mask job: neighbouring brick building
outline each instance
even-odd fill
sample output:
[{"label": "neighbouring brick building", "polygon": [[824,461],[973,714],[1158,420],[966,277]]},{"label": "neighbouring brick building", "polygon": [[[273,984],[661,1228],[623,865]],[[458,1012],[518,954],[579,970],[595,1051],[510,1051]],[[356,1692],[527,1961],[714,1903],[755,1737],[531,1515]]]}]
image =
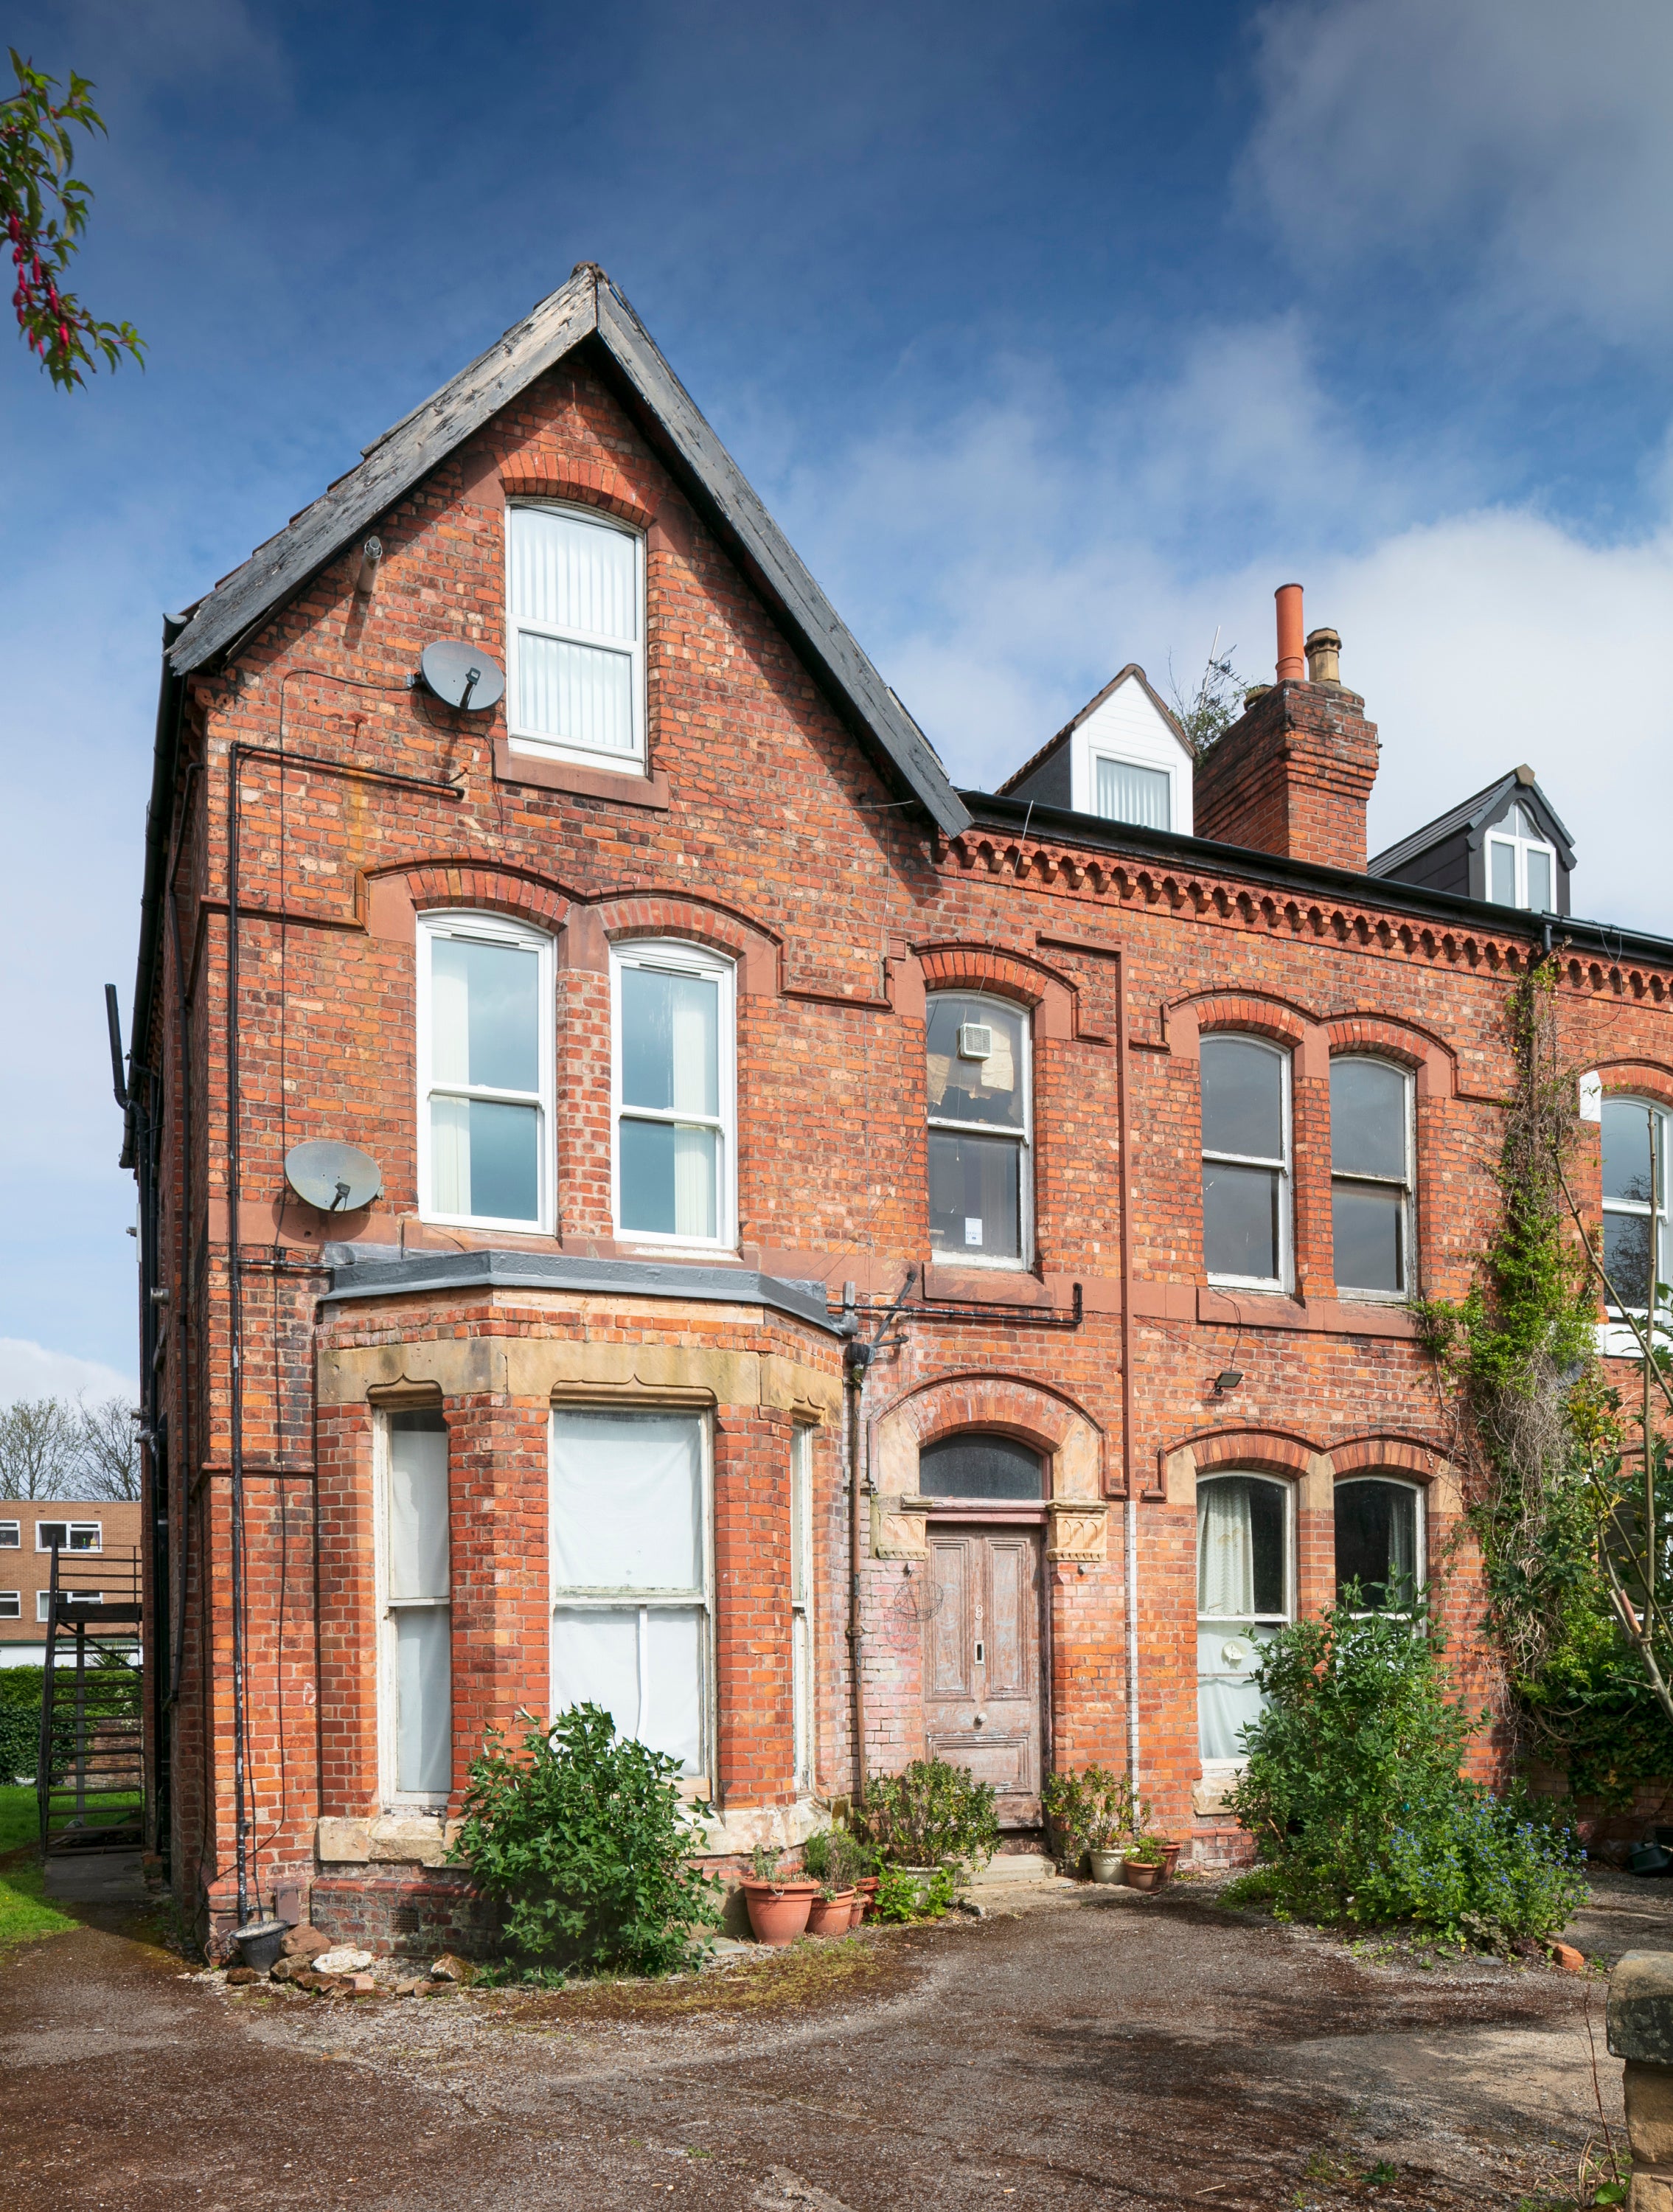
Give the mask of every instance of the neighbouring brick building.
[{"label": "neighbouring brick building", "polygon": [[47,1640],[46,1600],[51,1585],[52,1550],[55,1540],[65,1559],[74,1564],[77,1598],[86,1602],[100,1595],[93,1570],[99,1562],[109,1562],[113,1601],[126,1601],[133,1594],[135,1564],[141,1545],[141,1507],[137,1501],[0,1500],[0,1666],[42,1665]]},{"label": "neighbouring brick building", "polygon": [[[1221,1804],[1261,1637],[1353,1575],[1391,1584],[1440,1575],[1466,1677],[1478,1604],[1436,1388],[1405,1299],[1463,1291],[1493,1221],[1507,986],[1551,950],[1567,1055],[1591,1072],[1583,1110],[1617,1130],[1613,1249],[1646,1234],[1622,1149],[1673,1103],[1672,945],[1542,913],[1575,855],[1526,769],[1368,866],[1364,824],[1378,745],[1325,631],[1303,641],[1299,589],[1281,591],[1279,678],[1199,763],[1136,669],[1126,670],[998,795],[956,791],[607,279],[587,265],[184,616],[167,623],[131,1063],[128,1158],[141,1179],[155,1830],[186,1903],[217,1935],[282,1887],[309,1889],[321,1925],[414,1944],[456,1923],[459,1876],[440,1865],[468,1761],[488,1726],[592,1696],[681,1763],[716,1809],[712,1851],[800,1838],[862,1778],[934,1747],[993,1779],[1021,1831],[1053,1766],[1129,1762],[1161,1825],[1210,1856],[1234,1848]],[[294,1148],[330,1141],[371,1156],[366,1194],[338,1158],[315,1186]],[[1597,1129],[1587,1126],[1585,1203],[1601,1204]]]}]

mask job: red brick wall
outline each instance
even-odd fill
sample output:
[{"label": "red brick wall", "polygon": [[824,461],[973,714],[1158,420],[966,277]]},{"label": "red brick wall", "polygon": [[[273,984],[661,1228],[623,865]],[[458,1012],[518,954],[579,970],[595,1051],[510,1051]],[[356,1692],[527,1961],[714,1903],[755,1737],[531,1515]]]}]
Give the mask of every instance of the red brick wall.
[{"label": "red brick wall", "polygon": [[1264,690],[1197,764],[1194,781],[1195,830],[1198,836],[1267,851],[1317,865],[1363,870],[1366,860],[1366,805],[1378,762],[1376,728],[1363,718],[1364,700],[1337,685],[1285,682]]}]

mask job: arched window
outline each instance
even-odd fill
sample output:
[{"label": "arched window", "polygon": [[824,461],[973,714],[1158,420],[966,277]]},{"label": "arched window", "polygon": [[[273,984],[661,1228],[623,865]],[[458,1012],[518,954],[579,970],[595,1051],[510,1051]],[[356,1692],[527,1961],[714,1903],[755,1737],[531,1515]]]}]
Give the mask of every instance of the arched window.
[{"label": "arched window", "polygon": [[1007,1436],[988,1432],[964,1431],[942,1438],[922,1449],[919,1464],[919,1492],[925,1497],[1001,1500],[1037,1500],[1044,1495],[1043,1466],[1039,1454]]},{"label": "arched window", "polygon": [[1335,1500],[1335,1577],[1338,1603],[1357,1585],[1361,1603],[1373,1608],[1410,1607],[1425,1582],[1422,1491],[1418,1486],[1383,1476],[1348,1479],[1336,1484]]},{"label": "arched window", "polygon": [[644,544],[638,533],[605,514],[557,505],[518,503],[508,512],[508,730],[514,747],[599,766],[642,766],[644,760]]},{"label": "arched window", "polygon": [[1029,1019],[1022,1010],[1008,1002],[970,993],[937,994],[928,1000],[927,1035],[928,1154],[932,1246],[938,1257],[962,1263],[1025,1264],[1032,1254],[1031,1115]]},{"label": "arched window", "polygon": [[1203,1038],[1201,1049],[1204,1266],[1211,1279],[1251,1287],[1278,1289],[1287,1286],[1290,1271],[1290,1103],[1288,1054],[1250,1036],[1219,1034]]},{"label": "arched window", "polygon": [[1658,1282],[1666,1283],[1673,1277],[1673,1246],[1669,1245],[1668,1115],[1664,1109],[1639,1099],[1613,1097],[1603,1100],[1602,1111],[1604,1260],[1615,1310],[1646,1311],[1652,1250]]},{"label": "arched window", "polygon": [[1206,1765],[1235,1762],[1242,1757],[1241,1732],[1260,1717],[1263,1700],[1251,1677],[1262,1644],[1293,1613],[1290,1486],[1276,1479],[1250,1473],[1235,1473],[1200,1479],[1197,1486],[1198,1670],[1201,1757]]},{"label": "arched window", "polygon": [[1412,1125],[1410,1079],[1404,1070],[1384,1061],[1355,1056],[1334,1057],[1330,1070],[1333,1238],[1337,1288],[1350,1294],[1404,1296],[1411,1288],[1412,1207]]}]

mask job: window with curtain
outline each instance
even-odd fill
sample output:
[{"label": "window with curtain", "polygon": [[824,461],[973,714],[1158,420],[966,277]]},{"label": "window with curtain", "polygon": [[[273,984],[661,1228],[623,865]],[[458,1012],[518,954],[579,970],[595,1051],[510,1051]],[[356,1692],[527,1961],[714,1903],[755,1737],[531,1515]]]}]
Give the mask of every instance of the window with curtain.
[{"label": "window with curtain", "polygon": [[551,946],[545,937],[492,915],[449,913],[421,916],[417,931],[418,981],[419,1163],[423,1212],[434,1220],[543,1230],[550,1226],[549,1155],[553,1072]]},{"label": "window with curtain", "polygon": [[440,1414],[421,1410],[386,1416],[381,1510],[382,1691],[386,1795],[396,1799],[445,1800],[452,1784],[450,1554],[447,1430]]},{"label": "window with curtain", "polygon": [[686,1775],[708,1773],[709,1531],[705,1474],[706,1433],[702,1419],[686,1414],[559,1409],[552,1417],[551,1462],[551,1553],[552,1577],[551,1707],[554,1714],[586,1701],[607,1709],[621,1733],[678,1759]]},{"label": "window with curtain", "polygon": [[971,994],[940,994],[928,1000],[927,1032],[928,1157],[932,1243],[937,1255],[953,1261],[1019,1264],[1031,1257],[1031,1116],[1029,1021],[1025,1012],[1011,1003]]},{"label": "window with curtain", "polygon": [[550,506],[514,505],[508,510],[508,720],[513,744],[562,756],[633,767],[644,760],[643,651],[644,606],[642,542],[636,533],[594,512]]},{"label": "window with curtain", "polygon": [[1531,810],[1518,802],[1503,821],[1488,832],[1486,842],[1487,896],[1492,902],[1538,912],[1554,912],[1556,905],[1556,856],[1554,848],[1547,841]]},{"label": "window with curtain", "polygon": [[1345,1480],[1337,1484],[1335,1497],[1335,1580],[1338,1601],[1343,1601],[1353,1586],[1358,1585],[1360,1603],[1369,1607],[1400,1610],[1411,1606],[1424,1578],[1422,1561],[1422,1498],[1417,1486],[1372,1477]]},{"label": "window with curtain", "polygon": [[[1673,1249],[1669,1233],[1667,1112],[1637,1098],[1608,1097],[1602,1104],[1603,1187],[1604,1261],[1618,1311],[1646,1312],[1652,1251],[1658,1283],[1673,1281]],[[1658,1298],[1664,1313],[1667,1301]]]},{"label": "window with curtain", "polygon": [[1201,1051],[1204,1261],[1207,1271],[1214,1279],[1267,1289],[1283,1287],[1288,1280],[1290,1228],[1290,1123],[1287,1054],[1250,1036],[1219,1034],[1202,1038]]},{"label": "window with curtain", "polygon": [[1382,1060],[1339,1056],[1331,1061],[1332,1217],[1335,1280],[1346,1292],[1401,1295],[1409,1291],[1412,1204],[1411,1085],[1406,1072]]},{"label": "window with curtain", "polygon": [[799,1425],[793,1430],[791,1459],[791,1562],[790,1594],[792,1655],[793,1723],[796,1787],[799,1793],[810,1793],[813,1788],[815,1761],[813,1630],[812,1472],[814,1431],[807,1425]]},{"label": "window with curtain", "polygon": [[1096,811],[1101,817],[1135,825],[1167,830],[1172,829],[1171,800],[1171,780],[1167,770],[1102,757],[1096,758]]},{"label": "window with curtain", "polygon": [[684,944],[629,942],[612,952],[615,1007],[616,1218],[619,1232],[683,1243],[730,1245],[734,1238],[735,1178],[734,972],[730,963]]},{"label": "window with curtain", "polygon": [[1259,1475],[1235,1474],[1202,1479],[1198,1484],[1198,1673],[1201,1756],[1205,1763],[1236,1761],[1243,1757],[1242,1732],[1258,1717],[1264,1702],[1252,1678],[1262,1644],[1292,1616],[1288,1486]]}]

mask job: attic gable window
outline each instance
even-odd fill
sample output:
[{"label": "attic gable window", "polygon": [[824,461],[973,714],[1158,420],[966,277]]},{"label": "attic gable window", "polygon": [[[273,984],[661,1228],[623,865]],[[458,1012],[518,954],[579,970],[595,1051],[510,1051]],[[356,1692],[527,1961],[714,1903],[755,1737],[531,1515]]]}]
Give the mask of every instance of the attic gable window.
[{"label": "attic gable window", "polygon": [[1539,913],[1555,912],[1556,854],[1531,812],[1519,802],[1513,805],[1506,818],[1489,831],[1486,839],[1487,896],[1491,902]]},{"label": "attic gable window", "polygon": [[644,547],[640,534],[605,514],[549,504],[517,503],[508,508],[508,708],[510,740],[519,749],[581,763],[644,763]]}]

